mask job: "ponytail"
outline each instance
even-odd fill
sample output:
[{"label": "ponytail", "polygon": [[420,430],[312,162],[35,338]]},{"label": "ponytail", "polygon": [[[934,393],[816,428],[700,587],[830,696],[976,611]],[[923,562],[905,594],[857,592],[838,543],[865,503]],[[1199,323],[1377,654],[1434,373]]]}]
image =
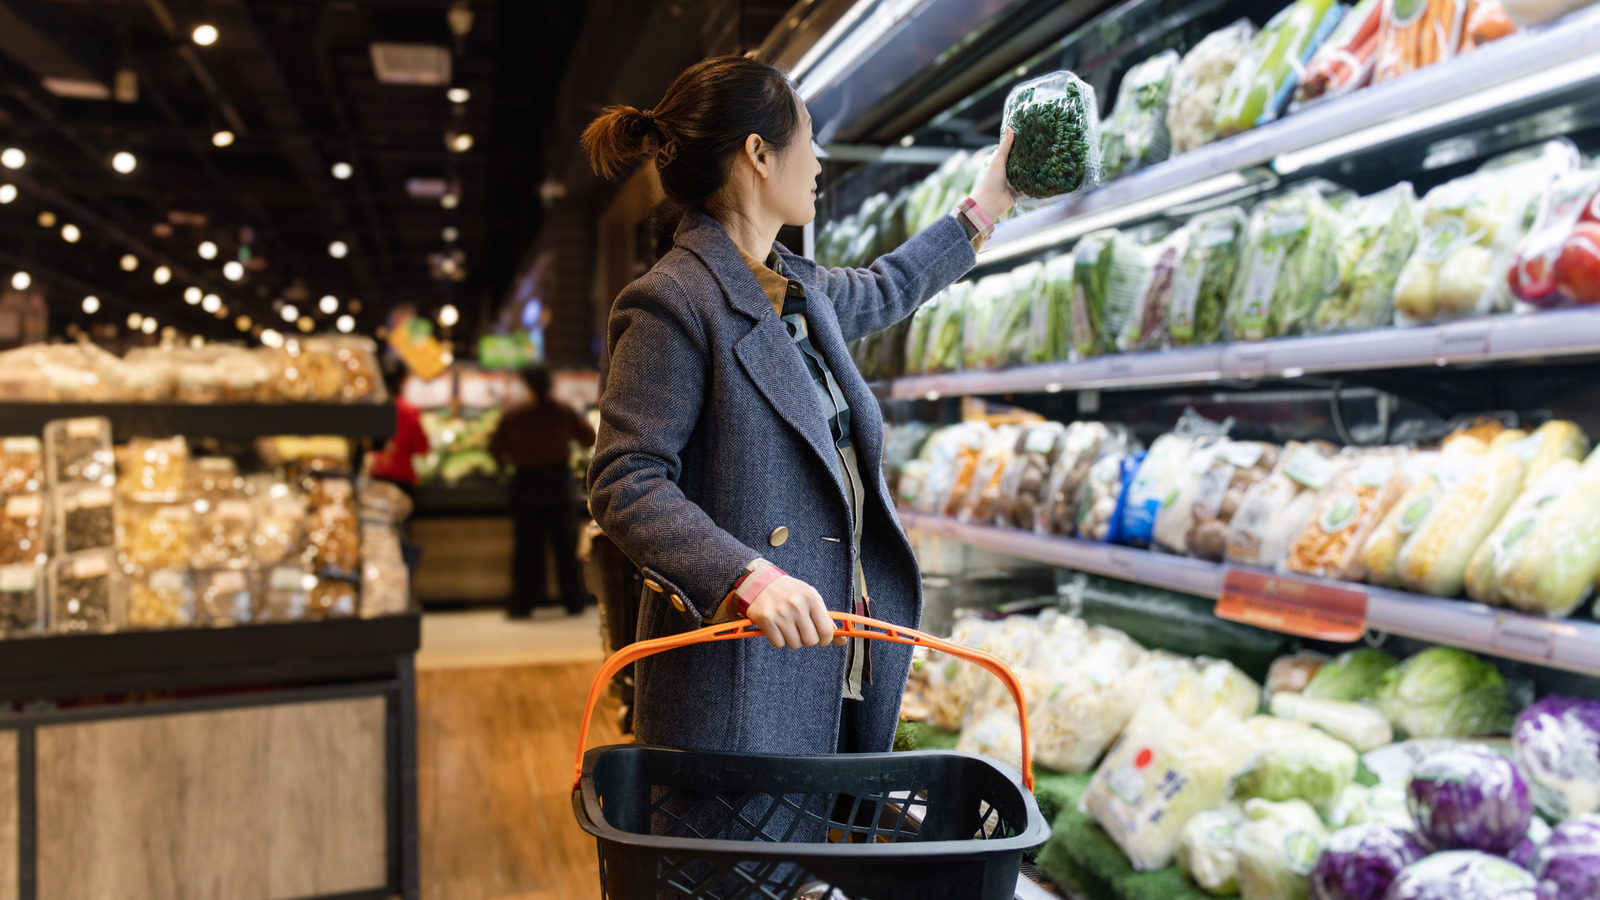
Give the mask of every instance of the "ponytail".
[{"label": "ponytail", "polygon": [[630,175],[635,164],[647,154],[658,149],[665,143],[660,127],[656,122],[652,111],[643,112],[631,106],[618,105],[609,107],[587,127],[580,139],[595,172],[605,178],[612,180],[622,180]]}]

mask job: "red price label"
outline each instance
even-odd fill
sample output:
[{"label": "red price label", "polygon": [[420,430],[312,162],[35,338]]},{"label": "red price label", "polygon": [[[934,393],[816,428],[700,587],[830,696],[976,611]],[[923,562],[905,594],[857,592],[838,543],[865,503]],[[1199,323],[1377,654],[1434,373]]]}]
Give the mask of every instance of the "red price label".
[{"label": "red price label", "polygon": [[1220,618],[1252,625],[1284,633],[1333,642],[1352,642],[1360,639],[1366,630],[1367,596],[1363,589],[1283,577],[1266,572],[1230,569],[1225,576],[1224,587],[1214,612]]}]

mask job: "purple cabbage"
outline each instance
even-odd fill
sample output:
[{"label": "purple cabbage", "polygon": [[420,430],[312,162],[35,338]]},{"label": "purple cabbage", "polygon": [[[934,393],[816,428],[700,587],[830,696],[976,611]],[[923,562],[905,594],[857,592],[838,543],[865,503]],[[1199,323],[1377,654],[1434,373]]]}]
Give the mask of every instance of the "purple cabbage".
[{"label": "purple cabbage", "polygon": [[1429,856],[1406,868],[1395,881],[1384,900],[1539,900],[1534,875],[1499,857],[1475,851],[1448,851]]},{"label": "purple cabbage", "polygon": [[1543,814],[1558,821],[1600,810],[1600,700],[1553,695],[1538,700],[1517,716],[1513,730],[1513,743],[1516,762],[1529,779],[1534,801]]},{"label": "purple cabbage", "polygon": [[1412,834],[1382,824],[1372,823],[1344,828],[1333,835],[1310,876],[1311,896],[1316,900],[1370,900],[1382,898],[1403,869],[1427,855],[1426,851]]},{"label": "purple cabbage", "polygon": [[1434,850],[1476,850],[1504,856],[1514,849],[1527,835],[1533,815],[1533,806],[1527,786],[1511,760],[1486,748],[1469,746],[1435,753],[1425,758],[1413,771],[1408,790],[1409,807],[1423,841]]},{"label": "purple cabbage", "polygon": [[1541,900],[1600,900],[1600,815],[1585,815],[1568,821],[1555,828],[1551,836],[1538,850],[1533,868],[1538,881]]}]

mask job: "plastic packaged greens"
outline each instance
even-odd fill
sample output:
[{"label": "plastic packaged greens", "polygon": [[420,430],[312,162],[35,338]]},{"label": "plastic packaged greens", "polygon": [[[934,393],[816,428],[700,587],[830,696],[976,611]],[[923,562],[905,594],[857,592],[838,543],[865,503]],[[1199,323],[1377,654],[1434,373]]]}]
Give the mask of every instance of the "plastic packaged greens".
[{"label": "plastic packaged greens", "polygon": [[1235,806],[1227,807],[1200,813],[1191,818],[1181,833],[1177,853],[1177,863],[1181,870],[1206,892],[1216,897],[1228,897],[1238,894],[1238,863],[1235,845],[1237,831],[1246,821],[1242,808]]},{"label": "plastic packaged greens", "polygon": [[1113,229],[1086,235],[1074,247],[1073,281],[1074,285],[1070,314],[1069,329],[1072,357],[1083,358],[1099,355],[1102,351],[1101,337],[1104,324],[1107,294],[1116,242],[1120,234]]},{"label": "plastic packaged greens", "polygon": [[1448,647],[1432,647],[1411,657],[1387,673],[1377,699],[1378,706],[1398,729],[1411,738],[1470,737],[1508,733],[1515,710],[1504,678],[1494,666],[1467,651]]},{"label": "plastic packaged greens", "polygon": [[1023,265],[1012,271],[1006,284],[1007,293],[998,305],[991,327],[988,355],[996,367],[1019,365],[1027,361],[1029,350],[1030,336],[1035,310],[1035,298],[1043,293],[1043,264],[1036,262]]},{"label": "plastic packaged greens", "polygon": [[1014,131],[1015,136],[1006,171],[1008,184],[1022,201],[1018,206],[1025,209],[1092,189],[1101,179],[1101,139],[1095,90],[1070,72],[1060,71],[1026,82],[1011,91],[1004,107],[1003,124]]},{"label": "plastic packaged greens", "polygon": [[992,326],[997,315],[998,307],[1009,299],[1011,276],[1008,272],[989,276],[978,281],[963,306],[962,319],[960,324],[962,367],[967,370],[988,369],[995,367],[989,343]]},{"label": "plastic packaged greens", "polygon": [[1256,798],[1274,801],[1304,800],[1323,814],[1331,812],[1356,775],[1359,763],[1358,754],[1349,745],[1320,731],[1310,731],[1266,745],[1245,768],[1234,775],[1231,787],[1232,797],[1241,801]]},{"label": "plastic packaged greens", "polygon": [[938,299],[928,331],[928,344],[923,356],[923,370],[928,373],[935,373],[959,371],[963,366],[962,349],[963,319],[966,313],[967,301],[973,290],[972,282],[960,282],[947,289]]},{"label": "plastic packaged greens", "polygon": [[1051,259],[1040,274],[1031,303],[1030,328],[1025,360],[1028,364],[1067,360],[1071,352],[1069,332],[1074,288],[1073,276],[1074,258],[1072,254],[1066,253]]},{"label": "plastic packaged greens", "polygon": [[1175,70],[1166,117],[1174,155],[1192,150],[1216,140],[1218,136],[1216,124],[1217,108],[1223,91],[1238,61],[1245,56],[1257,32],[1255,25],[1247,19],[1240,20],[1209,34],[1185,54]]},{"label": "plastic packaged greens", "polygon": [[1380,327],[1390,324],[1393,314],[1393,292],[1401,270],[1415,248],[1420,232],[1420,212],[1412,185],[1407,181],[1356,201],[1347,212],[1346,225],[1337,250],[1339,267],[1337,286],[1317,309],[1312,330],[1319,333]]},{"label": "plastic packaged greens", "polygon": [[904,374],[909,376],[925,374],[925,356],[928,346],[929,330],[934,318],[937,305],[944,293],[918,308],[911,318],[911,324],[906,335]]},{"label": "plastic packaged greens", "polygon": [[1179,57],[1174,50],[1165,50],[1132,67],[1124,74],[1113,109],[1101,128],[1102,163],[1105,177],[1109,179],[1166,159],[1170,150],[1170,140],[1166,123],[1168,99]]},{"label": "plastic packaged greens", "polygon": [[1301,801],[1271,802],[1253,799],[1244,804],[1245,823],[1239,827],[1235,840],[1241,900],[1306,900],[1309,896],[1309,877],[1329,838],[1328,833],[1314,808]]},{"label": "plastic packaged greens", "polygon": [[1331,0],[1295,0],[1270,19],[1254,39],[1245,55],[1235,66],[1223,90],[1217,112],[1217,130],[1221,136],[1236,134],[1276,119],[1298,83],[1300,74],[1317,48],[1336,26],[1345,9]]},{"label": "plastic packaged greens", "polygon": [[1111,240],[1111,255],[1102,307],[1099,353],[1115,353],[1125,349],[1135,349],[1142,345],[1144,325],[1159,335],[1158,323],[1146,317],[1145,308],[1154,274],[1160,245],[1143,243],[1132,235],[1118,232]]},{"label": "plastic packaged greens", "polygon": [[1341,232],[1340,216],[1314,187],[1303,187],[1262,203],[1252,215],[1240,267],[1230,292],[1227,311],[1227,330],[1234,340],[1255,340],[1299,334],[1310,326],[1336,272],[1336,250]]},{"label": "plastic packaged greens", "polygon": [[1117,339],[1117,349],[1124,352],[1156,349],[1169,345],[1168,321],[1176,284],[1177,272],[1186,254],[1190,239],[1190,231],[1179,229],[1148,249],[1145,255],[1152,267],[1146,290]]},{"label": "plastic packaged greens", "polygon": [[1191,235],[1186,252],[1174,275],[1168,315],[1168,333],[1174,346],[1191,346],[1215,343],[1222,339],[1224,313],[1228,294],[1237,270],[1242,243],[1248,219],[1239,207],[1228,207],[1196,216],[1184,228]]}]

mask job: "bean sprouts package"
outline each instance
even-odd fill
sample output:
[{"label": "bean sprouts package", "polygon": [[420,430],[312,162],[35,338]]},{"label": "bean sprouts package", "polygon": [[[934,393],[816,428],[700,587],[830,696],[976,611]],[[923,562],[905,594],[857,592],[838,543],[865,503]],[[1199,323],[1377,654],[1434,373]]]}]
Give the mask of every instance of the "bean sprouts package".
[{"label": "bean sprouts package", "polygon": [[[1121,522],[1122,543],[1148,548],[1154,541],[1157,518],[1162,509],[1176,497],[1180,482],[1186,474],[1194,474],[1190,459],[1197,452],[1213,451],[1232,426],[1232,421],[1218,423],[1207,420],[1192,410],[1186,410],[1173,432],[1159,438],[1153,443],[1128,491]],[[1204,465],[1209,465],[1210,458],[1207,454]]]},{"label": "bean sprouts package", "polygon": [[1222,340],[1224,313],[1228,294],[1236,273],[1248,219],[1240,207],[1228,207],[1195,216],[1182,230],[1188,232],[1189,240],[1181,260],[1173,274],[1168,313],[1167,332],[1172,345],[1181,347],[1211,344]]},{"label": "bean sprouts package", "polygon": [[[1084,483],[1096,461],[1103,456],[1126,449],[1129,441],[1125,430],[1096,422],[1073,422],[1061,437],[1061,450],[1050,473],[1045,501],[1032,525],[1034,531],[1041,534],[1051,533],[1071,537],[1077,530]],[[1109,470],[1113,480],[1120,480],[1120,465],[1112,463]]]},{"label": "bean sprouts package", "polygon": [[1452,598],[1461,592],[1469,559],[1506,512],[1522,488],[1526,466],[1515,454],[1500,450],[1490,450],[1461,480],[1432,503],[1415,530],[1402,547],[1396,561],[1396,573],[1402,585],[1411,591]]},{"label": "bean sprouts package", "polygon": [[1344,231],[1337,249],[1338,276],[1336,286],[1318,307],[1311,330],[1317,333],[1375,328],[1389,325],[1393,317],[1393,292],[1402,268],[1415,249],[1421,229],[1420,210],[1411,183],[1402,182],[1390,188],[1357,200],[1347,212]]},{"label": "bean sprouts package", "polygon": [[108,487],[115,483],[115,472],[111,425],[106,418],[79,418],[47,422],[44,432],[47,483],[54,485],[76,482],[98,483]]},{"label": "bean sprouts package", "polygon": [[1269,568],[1276,567],[1287,554],[1290,544],[1303,529],[1315,511],[1319,496],[1352,462],[1346,457],[1334,458],[1326,445],[1291,442],[1282,450],[1276,470],[1250,490],[1244,497],[1230,524],[1226,555],[1229,562]]},{"label": "bean sprouts package", "polygon": [[982,755],[1000,763],[1015,771],[1021,771],[1021,728],[1016,710],[999,707],[989,707],[974,711],[961,730],[955,749],[959,752]]},{"label": "bean sprouts package", "polygon": [[1010,91],[1003,111],[1003,125],[1013,130],[1015,138],[1006,168],[1007,183],[1019,199],[1019,213],[1090,190],[1100,182],[1102,172],[1100,123],[1094,89],[1070,72],[1060,71],[1028,81]]},{"label": "bean sprouts package", "polygon": [[1100,457],[1091,467],[1083,483],[1079,498],[1076,528],[1078,537],[1099,542],[1123,543],[1122,521],[1127,494],[1146,457],[1145,451],[1118,451]]},{"label": "bean sprouts package", "polygon": [[1315,187],[1306,186],[1261,203],[1252,215],[1240,266],[1229,295],[1225,326],[1234,340],[1256,340],[1300,334],[1311,326],[1320,303],[1327,295],[1337,275],[1337,249],[1343,228],[1340,216]]},{"label": "bean sprouts package", "polygon": [[83,553],[57,556],[49,563],[50,578],[49,589],[50,604],[49,621],[52,630],[64,633],[76,633],[109,631],[123,624],[125,617],[125,597],[121,571],[111,550],[91,550]]},{"label": "bean sprouts package", "polygon": [[1139,697],[1162,699],[1182,721],[1197,728],[1219,713],[1240,721],[1258,711],[1261,703],[1261,687],[1230,662],[1203,657],[1187,658],[1165,653],[1154,653],[1127,678]]},{"label": "bean sprouts package", "polygon": [[1169,345],[1168,324],[1179,269],[1186,254],[1190,239],[1190,231],[1180,228],[1149,249],[1147,255],[1152,261],[1152,269],[1145,293],[1118,338],[1117,349],[1126,352],[1157,349]]},{"label": "bean sprouts package", "polygon": [[1570,615],[1591,593],[1600,569],[1600,453],[1580,467],[1572,468],[1569,460],[1562,460],[1521,496],[1500,527],[1482,545],[1473,561],[1486,553],[1490,555],[1493,578],[1493,599],[1525,612],[1561,617]]},{"label": "bean sprouts package", "polygon": [[1081,774],[1090,770],[1126,726],[1143,698],[1128,676],[1146,655],[1143,650],[1123,633],[1110,629],[1092,628],[1078,653],[1069,661],[1053,654],[1028,668],[1038,668],[1049,689],[1029,702],[1029,720],[1034,742],[1034,757],[1041,765],[1070,774]]},{"label": "bean sprouts package", "polygon": [[1175,69],[1180,59],[1175,50],[1165,50],[1132,67],[1124,74],[1113,109],[1101,128],[1102,163],[1105,176],[1108,180],[1167,158],[1172,146],[1166,124],[1166,112]]},{"label": "bean sprouts package", "polygon": [[1139,707],[1125,731],[1091,779],[1082,799],[1083,810],[1099,823],[1138,871],[1156,871],[1172,864],[1184,826],[1194,815],[1223,806],[1228,772],[1224,760],[1203,737],[1158,700],[1149,700]]},{"label": "bean sprouts package", "polygon": [[1184,55],[1174,71],[1172,88],[1169,95],[1166,119],[1174,155],[1194,150],[1217,139],[1217,109],[1223,91],[1238,61],[1244,58],[1258,30],[1248,19],[1241,19],[1207,35]]},{"label": "bean sprouts package", "polygon": [[1366,575],[1359,562],[1359,553],[1368,536],[1381,522],[1407,487],[1404,451],[1395,448],[1362,451],[1355,465],[1342,474],[1322,499],[1308,524],[1291,545],[1286,562],[1288,570],[1308,575],[1352,581],[1361,581]]},{"label": "bean sprouts package", "polygon": [[42,629],[45,619],[45,582],[43,566],[31,563],[0,566],[0,637],[13,637],[36,633]]},{"label": "bean sprouts package", "polygon": [[1224,137],[1257,127],[1278,117],[1298,84],[1305,65],[1319,46],[1338,24],[1345,9],[1331,0],[1293,0],[1266,23],[1232,71],[1220,97],[1217,113],[1217,132]]},{"label": "bean sprouts package", "polygon": [[1073,307],[1074,285],[1074,255],[1065,252],[1046,263],[1033,302],[1026,362],[1041,363],[1067,360],[1071,354],[1071,340],[1070,325]]},{"label": "bean sprouts package", "polygon": [[1062,454],[1067,428],[1059,423],[1051,422],[1024,426],[1019,437],[1012,464],[1007,467],[1002,479],[997,523],[1031,530],[1046,507],[1046,493],[1051,473]]},{"label": "bean sprouts package", "polygon": [[1218,561],[1224,556],[1228,526],[1249,488],[1268,476],[1277,464],[1279,448],[1271,444],[1223,439],[1215,443],[1207,453],[1197,447],[1177,488],[1177,495],[1158,513],[1155,535],[1157,544],[1166,551]]}]

